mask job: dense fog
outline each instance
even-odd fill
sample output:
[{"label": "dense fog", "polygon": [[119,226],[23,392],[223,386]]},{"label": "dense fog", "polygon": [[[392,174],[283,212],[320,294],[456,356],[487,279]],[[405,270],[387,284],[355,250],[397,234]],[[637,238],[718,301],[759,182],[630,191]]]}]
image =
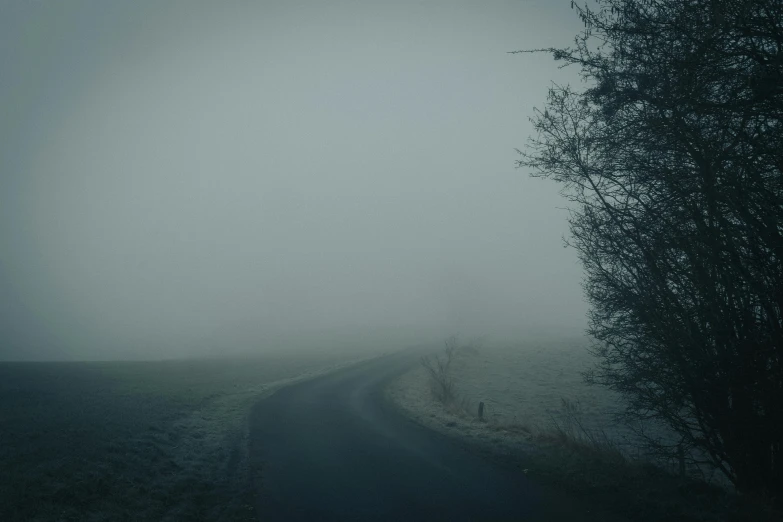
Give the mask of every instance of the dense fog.
[{"label": "dense fog", "polygon": [[0,10],[0,359],[121,359],[252,352],[309,339],[381,338],[403,342],[457,333],[502,338],[580,331],[586,322],[576,251],[563,247],[568,215],[555,183],[531,178],[514,164],[532,129],[527,117],[543,105],[550,82],[579,83],[577,71],[559,69],[549,55],[508,54],[512,50],[567,45],[582,26],[566,0],[454,1],[209,2],[71,0],[66,2],[2,0]]}]

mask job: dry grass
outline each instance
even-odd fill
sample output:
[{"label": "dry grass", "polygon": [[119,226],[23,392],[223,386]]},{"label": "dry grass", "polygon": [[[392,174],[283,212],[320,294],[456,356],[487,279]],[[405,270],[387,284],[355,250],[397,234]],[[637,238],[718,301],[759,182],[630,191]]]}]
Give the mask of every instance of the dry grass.
[{"label": "dry grass", "polygon": [[689,522],[715,522],[722,521],[751,522],[778,521],[782,519],[782,514],[773,510],[769,505],[754,499],[742,497],[719,487],[691,478],[683,478],[648,463],[629,458],[617,448],[606,444],[569,436],[558,430],[536,436],[537,451],[521,457],[532,479],[544,483],[590,503],[625,520],[646,521],[674,520]]},{"label": "dry grass", "polygon": [[[534,482],[564,493],[591,508],[591,520],[631,520],[645,522],[672,520],[691,522],[759,522],[783,520],[783,516],[759,500],[742,497],[724,489],[690,477],[682,477],[630,455],[628,445],[622,445],[604,429],[602,424],[586,422],[585,416],[593,413],[591,408],[586,414],[579,402],[561,399],[558,410],[549,409],[549,422],[526,422],[504,416],[490,416],[487,422],[477,422],[475,404],[462,395],[460,375],[465,375],[467,364],[482,360],[474,354],[464,353],[455,360],[454,400],[445,404],[435,401],[428,391],[427,374],[418,369],[404,376],[390,387],[389,395],[408,415],[424,425],[465,441],[486,455],[514,468],[523,469]],[[494,381],[491,385],[497,388],[505,384]],[[480,383],[473,381],[473,390]]]}]

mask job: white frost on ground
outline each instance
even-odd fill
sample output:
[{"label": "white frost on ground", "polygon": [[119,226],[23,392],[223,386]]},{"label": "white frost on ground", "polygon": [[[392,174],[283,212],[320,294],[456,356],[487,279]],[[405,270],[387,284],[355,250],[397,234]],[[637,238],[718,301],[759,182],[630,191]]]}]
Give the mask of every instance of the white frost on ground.
[{"label": "white frost on ground", "polygon": [[415,421],[429,428],[447,435],[460,437],[480,446],[491,448],[493,452],[502,452],[515,453],[529,451],[532,447],[530,433],[517,426],[509,425],[504,426],[493,423],[483,423],[459,412],[448,411],[433,398],[424,368],[419,366],[408,372],[391,384],[387,390],[388,396],[404,413]]},{"label": "white frost on ground", "polygon": [[[579,406],[579,418],[584,428],[595,436],[608,439],[632,454],[639,441],[630,428],[617,420],[614,415],[623,409],[621,397],[603,387],[586,385],[581,374],[593,364],[594,360],[587,350],[590,342],[584,338],[573,338],[560,341],[531,341],[523,343],[487,345],[476,351],[459,350],[452,365],[452,374],[459,398],[469,415],[447,411],[433,399],[426,371],[420,365],[391,385],[388,392],[392,400],[416,420],[429,427],[466,437],[478,442],[486,442],[509,448],[529,445],[530,435],[551,430],[556,422],[562,425],[568,422],[563,414],[563,398]],[[480,401],[485,403],[484,415],[487,422],[481,423],[474,418]]]}]

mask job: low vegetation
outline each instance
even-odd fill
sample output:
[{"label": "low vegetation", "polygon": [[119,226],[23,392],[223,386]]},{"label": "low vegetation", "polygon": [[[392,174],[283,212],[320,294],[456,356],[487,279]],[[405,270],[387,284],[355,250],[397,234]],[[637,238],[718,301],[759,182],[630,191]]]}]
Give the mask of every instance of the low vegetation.
[{"label": "low vegetation", "polygon": [[603,432],[596,433],[583,426],[579,404],[564,399],[560,413],[547,429],[534,433],[532,438],[538,450],[522,457],[530,475],[572,495],[585,499],[623,519],[639,521],[677,520],[698,522],[717,521],[755,522],[783,520],[783,514],[773,509],[769,500],[747,495],[738,495],[717,483],[709,483],[697,473],[679,474],[676,469],[663,467],[647,460],[632,456]]},{"label": "low vegetation", "polygon": [[214,520],[237,521],[254,519],[247,463],[247,416],[253,403],[282,384],[335,363],[324,357],[267,356],[253,359],[144,362],[62,363],[0,363],[0,521],[163,521]]},{"label": "low vegetation", "polygon": [[469,408],[468,401],[463,397],[459,397],[456,391],[454,379],[452,373],[452,364],[458,352],[477,353],[483,342],[480,338],[475,338],[467,344],[461,345],[458,336],[451,336],[444,341],[444,346],[441,352],[421,357],[421,363],[428,375],[432,393],[435,399],[451,410],[467,413]]},{"label": "low vegetation", "polygon": [[[731,520],[752,522],[783,520],[783,514],[772,508],[771,500],[749,495],[737,495],[724,483],[707,481],[702,470],[689,467],[686,473],[681,473],[678,466],[647,460],[644,448],[630,448],[620,445],[604,431],[587,427],[580,402],[562,398],[559,412],[552,415],[547,426],[533,426],[522,423],[505,423],[491,420],[479,422],[476,409],[466,397],[462,396],[453,369],[457,363],[464,363],[471,358],[461,356],[480,348],[480,344],[459,345],[455,336],[446,341],[442,352],[422,359],[433,401],[442,407],[447,416],[438,419],[446,433],[466,439],[488,456],[523,470],[534,482],[553,488],[596,508],[592,519],[609,519],[646,521],[677,520],[699,522]],[[435,413],[419,419],[426,423],[434,419]],[[448,389],[448,396],[441,392]]]}]

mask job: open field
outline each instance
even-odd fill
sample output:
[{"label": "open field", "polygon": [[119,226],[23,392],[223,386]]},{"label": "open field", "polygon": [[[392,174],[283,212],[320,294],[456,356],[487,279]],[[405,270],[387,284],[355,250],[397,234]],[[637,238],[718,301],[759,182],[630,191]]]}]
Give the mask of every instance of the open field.
[{"label": "open field", "polygon": [[[466,409],[475,413],[480,400],[485,403],[485,416],[489,426],[511,428],[521,433],[535,433],[549,430],[555,422],[563,422],[563,399],[579,405],[580,417],[584,427],[591,432],[607,436],[613,442],[630,450],[636,443],[635,435],[629,427],[617,422],[616,415],[622,408],[621,397],[605,388],[585,384],[581,374],[594,362],[587,351],[589,341],[582,337],[571,337],[558,340],[542,339],[519,343],[489,343],[476,350],[460,350],[454,360],[451,370],[460,400]],[[430,415],[435,414],[428,383],[423,368],[417,368],[392,388],[396,394],[404,396],[405,402]]]},{"label": "open field", "polygon": [[100,520],[253,520],[247,465],[247,416],[253,403],[282,385],[362,359],[366,354],[329,351],[325,353],[270,354],[251,358],[187,360],[152,362],[17,363],[0,363],[0,521]]}]

